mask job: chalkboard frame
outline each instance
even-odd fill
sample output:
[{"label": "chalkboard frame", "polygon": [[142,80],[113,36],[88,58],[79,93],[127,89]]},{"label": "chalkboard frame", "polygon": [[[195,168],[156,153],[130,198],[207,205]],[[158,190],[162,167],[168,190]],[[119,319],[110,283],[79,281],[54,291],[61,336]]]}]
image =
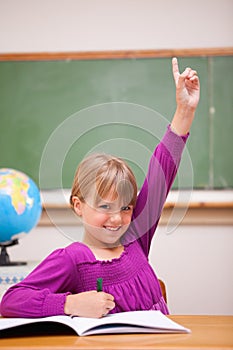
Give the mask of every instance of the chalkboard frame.
[{"label": "chalkboard frame", "polygon": [[[172,50],[139,50],[111,51],[83,52],[63,52],[37,53],[39,52],[31,53],[18,53],[0,54],[0,61],[5,61],[9,62],[14,61],[67,61],[83,60],[81,61],[90,60],[112,60],[121,59],[160,58],[169,58],[173,56],[185,58],[186,57],[202,57],[209,58],[217,56],[219,57],[224,56],[233,56],[233,48],[212,48],[204,49],[194,49]],[[214,189],[214,183],[212,187]]]},{"label": "chalkboard frame", "polygon": [[15,53],[4,53],[0,54],[0,61],[27,61],[60,60],[87,60],[110,59],[137,58],[152,58],[179,57],[199,57],[206,56],[204,57],[213,56],[233,56],[233,47],[220,47],[218,48],[202,48],[180,49],[168,49],[146,50],[129,50],[107,51],[100,51],[78,52],[37,52]]}]

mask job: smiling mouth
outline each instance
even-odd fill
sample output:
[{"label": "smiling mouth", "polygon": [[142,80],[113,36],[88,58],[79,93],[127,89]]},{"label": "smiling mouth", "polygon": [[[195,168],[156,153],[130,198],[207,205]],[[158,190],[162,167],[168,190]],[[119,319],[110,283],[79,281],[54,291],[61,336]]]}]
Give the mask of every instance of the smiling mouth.
[{"label": "smiling mouth", "polygon": [[108,226],[104,226],[104,228],[110,231],[115,232],[119,230],[120,230],[121,226],[115,227]]}]

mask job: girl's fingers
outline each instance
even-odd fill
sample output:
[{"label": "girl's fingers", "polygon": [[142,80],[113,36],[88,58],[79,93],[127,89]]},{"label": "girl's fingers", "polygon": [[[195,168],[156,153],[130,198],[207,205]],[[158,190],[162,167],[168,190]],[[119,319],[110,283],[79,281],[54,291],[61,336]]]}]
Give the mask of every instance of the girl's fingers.
[{"label": "girl's fingers", "polygon": [[197,71],[193,70],[191,70],[189,74],[188,78],[192,78],[193,76],[197,76]]},{"label": "girl's fingers", "polygon": [[174,80],[176,84],[177,84],[180,74],[179,70],[178,61],[176,57],[175,56],[172,60],[172,67]]},{"label": "girl's fingers", "polygon": [[184,79],[190,78],[188,77],[191,75],[192,69],[188,67],[184,70],[184,72],[179,76]]},{"label": "girl's fingers", "polygon": [[195,75],[189,79],[191,82],[198,82],[199,80],[197,75]]},{"label": "girl's fingers", "polygon": [[172,60],[172,65],[173,75],[176,85],[181,77],[181,80],[188,79],[192,81],[198,79],[197,75],[197,71],[192,69],[189,67],[188,67],[180,74],[178,63],[178,61],[176,57],[175,56]]},{"label": "girl's fingers", "polygon": [[110,302],[110,301],[106,303],[106,307],[109,311],[110,310],[114,309],[115,305],[115,303],[114,302]]},{"label": "girl's fingers", "polygon": [[192,82],[194,82],[198,81],[197,71],[196,73],[196,71],[191,69],[192,68],[186,68],[184,72],[181,74],[179,79],[182,81],[188,80]]},{"label": "girl's fingers", "polygon": [[101,295],[103,295],[105,300],[115,301],[114,300],[114,296],[108,293],[103,292],[98,292],[103,294]]}]

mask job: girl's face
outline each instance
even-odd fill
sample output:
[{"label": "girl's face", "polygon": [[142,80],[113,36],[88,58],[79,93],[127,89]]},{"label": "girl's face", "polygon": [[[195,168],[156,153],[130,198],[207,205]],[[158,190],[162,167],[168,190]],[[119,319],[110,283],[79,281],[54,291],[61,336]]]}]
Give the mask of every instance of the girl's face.
[{"label": "girl's face", "polygon": [[84,242],[93,246],[100,247],[114,247],[120,244],[120,239],[127,229],[130,224],[132,216],[133,210],[133,206],[128,204],[122,205],[116,200],[112,200],[112,196],[99,200],[97,204],[94,205],[89,202],[81,202],[76,196],[74,199],[74,209],[77,214],[82,217],[84,228],[85,229],[84,236]]}]

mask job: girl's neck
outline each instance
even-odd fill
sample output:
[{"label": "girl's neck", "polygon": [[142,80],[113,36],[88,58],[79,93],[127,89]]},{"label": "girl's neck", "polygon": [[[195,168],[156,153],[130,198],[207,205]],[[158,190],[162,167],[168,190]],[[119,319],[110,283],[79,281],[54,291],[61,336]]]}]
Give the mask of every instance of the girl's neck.
[{"label": "girl's neck", "polygon": [[121,245],[107,246],[98,246],[90,244],[90,243],[83,240],[83,244],[85,244],[90,249],[97,260],[111,260],[115,258],[119,258],[123,252],[124,250],[124,246],[120,244]]}]

